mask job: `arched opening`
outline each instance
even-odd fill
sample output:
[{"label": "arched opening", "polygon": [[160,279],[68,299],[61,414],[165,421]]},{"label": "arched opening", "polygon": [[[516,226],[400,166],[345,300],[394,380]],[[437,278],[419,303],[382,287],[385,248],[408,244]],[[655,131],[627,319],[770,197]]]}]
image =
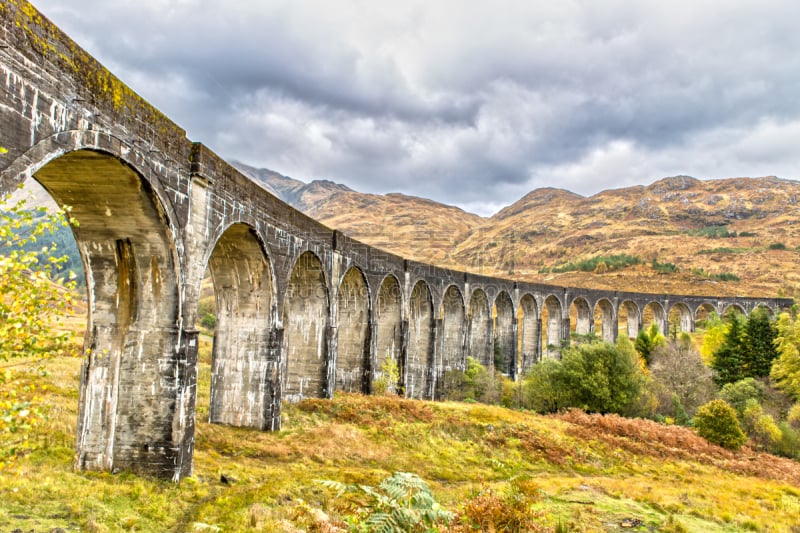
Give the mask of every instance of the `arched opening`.
[{"label": "arched opening", "polygon": [[343,278],[339,288],[337,302],[338,317],[337,324],[338,333],[337,354],[335,377],[335,389],[350,392],[365,392],[369,390],[368,376],[369,346],[369,292],[366,281],[361,271],[354,267],[349,269]]},{"label": "arched opening", "polygon": [[617,324],[615,320],[613,305],[608,299],[599,299],[594,308],[594,332],[601,332],[601,339],[605,342],[613,344],[617,339]]},{"label": "arched opening", "polygon": [[454,370],[464,370],[464,332],[465,314],[463,298],[459,289],[451,284],[446,290],[443,297],[441,309],[442,329],[441,360],[436,370],[437,374],[436,382],[438,391],[436,397],[441,397],[443,393],[442,386],[444,373]]},{"label": "arched opening", "polygon": [[657,302],[649,302],[644,308],[642,314],[642,324],[644,329],[649,328],[651,324],[655,323],[662,334],[666,335],[668,334],[667,327],[667,315],[661,304]]},{"label": "arched opening", "polygon": [[519,348],[523,375],[539,358],[539,346],[540,342],[539,333],[539,320],[536,301],[530,294],[526,294],[521,298],[517,316],[519,327]]},{"label": "arched opening", "polygon": [[128,470],[164,477],[178,477],[188,474],[192,460],[183,456],[192,438],[188,409],[194,398],[183,406],[176,402],[193,383],[194,369],[187,364],[185,347],[181,345],[178,327],[179,289],[175,249],[165,210],[151,186],[139,173],[116,157],[81,149],[62,156],[44,165],[34,176],[60,206],[72,205],[72,214],[81,224],[72,230],[84,265],[89,309],[84,347],[87,354],[81,373],[80,401],[76,466],[82,470]]},{"label": "arched opening", "polygon": [[771,318],[774,318],[775,314],[773,308],[763,303],[761,304],[756,305],[751,313],[757,310],[760,310],[765,313]]},{"label": "arched opening", "polygon": [[721,317],[728,317],[732,313],[737,313],[743,316],[747,315],[746,314],[745,309],[740,305],[735,303],[731,303],[726,305],[722,310]]},{"label": "arched opening", "polygon": [[272,398],[274,387],[269,378],[274,374],[274,360],[270,355],[270,335],[272,330],[273,296],[274,286],[269,261],[254,231],[244,224],[235,224],[226,230],[217,242],[209,259],[207,270],[211,276],[216,307],[211,365],[209,415],[209,422],[262,429],[269,429],[272,424]]},{"label": "arched opening", "polygon": [[516,374],[516,369],[515,346],[516,342],[514,334],[514,310],[513,303],[507,292],[501,291],[495,299],[493,314],[495,318],[494,337],[494,348],[493,361],[495,369],[500,372],[513,378]]},{"label": "arched opening", "polygon": [[698,306],[694,314],[695,329],[700,328],[705,329],[708,321],[712,314],[716,313],[716,309],[713,305],[708,303],[705,303]]},{"label": "arched opening", "polygon": [[694,331],[694,321],[691,311],[685,303],[679,302],[671,306],[668,316],[669,337],[675,337],[678,333],[683,332],[690,333]]},{"label": "arched opening", "polygon": [[390,275],[383,280],[378,292],[375,311],[376,333],[376,367],[373,371],[373,380],[381,377],[387,361],[394,361],[398,367],[399,375],[398,387],[403,381],[404,372],[404,363],[401,359],[402,334],[402,303],[401,290],[397,279]]},{"label": "arched opening", "polygon": [[544,301],[541,320],[542,330],[542,338],[545,344],[542,348],[543,356],[552,358],[560,356],[562,317],[562,309],[561,304],[557,297],[550,295]]},{"label": "arched opening", "polygon": [[476,289],[472,294],[470,301],[469,322],[469,338],[468,355],[476,359],[483,365],[487,367],[492,365],[493,357],[492,336],[491,332],[492,324],[492,317],[490,312],[488,300],[484,291],[480,289]]},{"label": "arched opening", "polygon": [[635,339],[638,335],[641,322],[640,312],[638,307],[633,301],[624,301],[619,305],[618,318],[618,333],[625,335],[631,339]]},{"label": "arched opening", "polygon": [[593,320],[593,316],[591,308],[586,300],[581,297],[574,299],[570,307],[570,332],[579,335],[587,335],[592,332]]},{"label": "arched opening", "polygon": [[409,304],[409,336],[404,381],[406,397],[418,399],[430,398],[432,391],[428,391],[432,370],[433,342],[433,306],[430,290],[425,282],[419,281],[413,288]]},{"label": "arched opening", "polygon": [[325,275],[322,264],[318,257],[310,252],[305,252],[297,260],[291,273],[283,306],[284,342],[283,358],[284,372],[283,398],[290,401],[298,401],[303,398],[314,397],[324,397],[328,396],[327,371],[328,344],[327,339],[329,303]]}]

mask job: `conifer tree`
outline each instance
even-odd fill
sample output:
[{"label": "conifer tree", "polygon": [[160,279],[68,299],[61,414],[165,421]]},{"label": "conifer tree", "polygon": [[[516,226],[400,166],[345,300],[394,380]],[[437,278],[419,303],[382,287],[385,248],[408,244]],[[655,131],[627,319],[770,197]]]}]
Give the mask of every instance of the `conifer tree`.
[{"label": "conifer tree", "polygon": [[715,353],[711,366],[717,373],[715,380],[718,385],[736,382],[746,377],[745,345],[745,323],[743,317],[737,313],[731,313],[728,327],[723,344]]},{"label": "conifer tree", "polygon": [[743,346],[746,369],[744,377],[764,377],[769,376],[773,361],[778,355],[774,342],[776,335],[776,329],[774,324],[766,310],[759,308],[752,312],[747,320],[744,333],[745,341]]}]

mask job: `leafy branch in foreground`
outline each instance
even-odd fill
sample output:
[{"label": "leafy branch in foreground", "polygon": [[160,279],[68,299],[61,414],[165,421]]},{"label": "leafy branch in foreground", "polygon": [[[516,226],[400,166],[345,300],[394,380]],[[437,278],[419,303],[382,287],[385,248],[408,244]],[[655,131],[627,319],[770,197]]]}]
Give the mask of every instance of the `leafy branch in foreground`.
[{"label": "leafy branch in foreground", "polygon": [[[42,415],[36,404],[35,387],[29,384],[24,373],[14,368],[32,364],[36,367],[27,371],[44,372],[42,361],[67,351],[69,333],[57,330],[61,319],[71,309],[74,299],[75,277],[72,272],[68,280],[53,277],[59,266],[68,260],[66,256],[58,256],[55,244],[45,244],[46,237],[59,227],[70,223],[65,216],[68,210],[48,214],[44,208],[26,209],[24,200],[10,206],[7,197],[0,201],[0,366],[0,452],[0,469],[9,466],[20,453],[28,447],[28,432]],[[44,245],[33,250],[30,245],[42,240]]]},{"label": "leafy branch in foreground", "polygon": [[396,472],[391,476],[385,479],[377,487],[355,484],[346,484],[331,480],[319,480],[318,483],[337,492],[337,498],[347,495],[351,514],[345,518],[352,532],[378,532],[385,533],[426,532],[438,524],[449,524],[453,519],[453,514],[440,506],[433,496],[427,483],[414,473]]}]

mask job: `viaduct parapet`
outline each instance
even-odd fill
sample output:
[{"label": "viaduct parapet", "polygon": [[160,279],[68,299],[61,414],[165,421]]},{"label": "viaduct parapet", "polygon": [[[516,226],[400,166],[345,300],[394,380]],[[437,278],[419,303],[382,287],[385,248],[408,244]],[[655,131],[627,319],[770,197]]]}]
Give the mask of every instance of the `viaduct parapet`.
[{"label": "viaduct parapet", "polygon": [[80,226],[73,229],[84,263],[90,308],[81,378],[76,467],[91,470],[128,470],[176,480],[191,473],[195,416],[198,335],[197,312],[201,283],[208,268],[214,283],[218,319],[213,350],[210,421],[265,430],[279,430],[281,400],[332,396],[336,390],[369,393],[387,358],[399,363],[402,391],[408,398],[438,398],[443,373],[464,367],[467,354],[515,378],[541,357],[556,356],[555,349],[573,333],[591,333],[613,342],[621,327],[631,337],[652,320],[665,332],[669,316],[689,332],[699,314],[736,308],[745,314],[762,305],[773,313],[794,303],[789,299],[708,297],[605,291],[534,284],[461,272],[412,261],[362,244],[303,215],[248,179],[201,144],[189,141],[183,130],[133,92],[24,0],[0,0],[0,147],[0,193],[9,192],[30,177],[41,183],[59,204],[71,206]]}]

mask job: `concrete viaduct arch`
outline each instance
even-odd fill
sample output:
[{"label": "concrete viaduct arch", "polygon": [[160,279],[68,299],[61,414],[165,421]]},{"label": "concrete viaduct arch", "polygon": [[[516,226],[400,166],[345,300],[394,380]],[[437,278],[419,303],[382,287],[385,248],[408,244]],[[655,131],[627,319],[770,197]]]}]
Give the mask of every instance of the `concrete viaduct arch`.
[{"label": "concrete viaduct arch", "polygon": [[554,357],[573,330],[615,340],[621,321],[624,333],[635,337],[649,308],[664,331],[668,315],[675,313],[682,329],[691,329],[698,313],[736,308],[747,314],[760,305],[774,313],[793,304],[787,299],[723,298],[603,291],[543,285],[469,274],[411,261],[360,243],[303,215],[246,178],[204,146],[186,139],[185,132],[129,89],[29,5],[19,1],[0,10],[0,120],[0,193],[9,192],[29,177],[41,183],[58,203],[71,205],[81,225],[74,230],[86,271],[90,308],[81,381],[76,467],[89,470],[130,470],[176,480],[191,473],[195,414],[198,331],[195,327],[201,282],[207,267],[214,281],[218,321],[214,353],[210,421],[262,429],[280,429],[280,401],[330,396],[337,390],[367,392],[389,358],[400,367],[400,392],[410,398],[435,398],[444,371],[463,368],[468,354],[514,378],[542,357]]}]

